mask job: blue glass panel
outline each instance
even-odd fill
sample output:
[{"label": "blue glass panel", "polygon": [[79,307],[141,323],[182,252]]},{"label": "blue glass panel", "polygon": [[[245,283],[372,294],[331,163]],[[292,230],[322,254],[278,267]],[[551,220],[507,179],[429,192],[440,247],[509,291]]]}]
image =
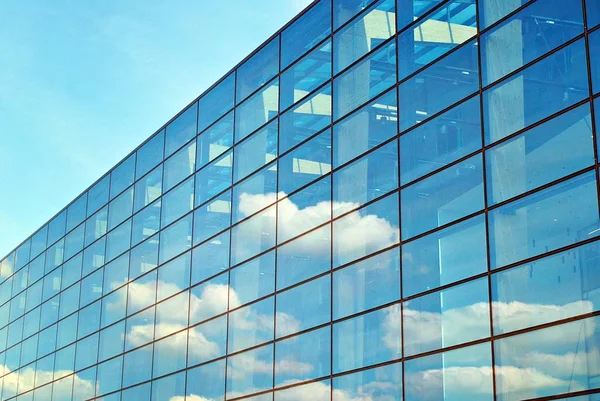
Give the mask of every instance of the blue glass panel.
[{"label": "blue glass panel", "polygon": [[161,201],[160,200],[133,216],[132,241],[132,245],[135,245],[158,232],[160,225]]},{"label": "blue glass panel", "polygon": [[382,305],[396,301],[400,299],[400,255],[398,247],[367,259],[333,273],[333,319],[337,319]]},{"label": "blue glass panel", "polygon": [[[97,394],[103,394],[120,389],[121,387],[123,363],[123,357],[118,357],[98,365],[96,378]],[[104,397],[105,401],[106,397]]]},{"label": "blue glass panel", "polygon": [[227,311],[228,303],[228,293],[229,289],[228,285],[229,279],[229,275],[225,273],[199,285],[191,288],[190,307],[190,326],[199,322],[204,321]]},{"label": "blue glass panel", "polygon": [[85,245],[87,246],[104,235],[107,231],[108,225],[108,207],[105,207],[92,216],[88,218],[86,222]]},{"label": "blue glass panel", "polygon": [[464,102],[419,126],[400,137],[400,170],[401,186],[446,165],[481,148],[482,144],[482,135],[480,115],[480,98],[477,96]]},{"label": "blue glass panel", "polygon": [[[47,273],[54,269],[56,267],[60,265],[64,260],[64,238],[59,241],[52,246],[46,251],[45,266],[44,272]],[[10,284],[8,288],[12,288]]]},{"label": "blue glass panel", "polygon": [[111,230],[123,221],[131,216],[133,208],[133,187],[131,187],[116,198],[109,204],[109,209],[108,230]]},{"label": "blue glass panel", "polygon": [[[598,93],[600,90],[600,58],[599,54],[600,48],[600,31],[594,31],[588,36],[589,44],[589,49],[590,53],[589,57],[592,80],[592,87],[594,94]],[[600,12],[600,5],[598,5],[598,9]],[[590,1],[587,2],[589,5]]]},{"label": "blue glass panel", "polygon": [[264,168],[245,180],[237,184],[233,189],[233,224],[251,215],[276,201],[277,171],[277,163],[273,162],[268,166]]},{"label": "blue glass panel", "polygon": [[217,120],[234,106],[235,86],[235,72],[229,75],[220,82],[199,100],[198,130],[202,131]]},{"label": "blue glass panel", "polygon": [[103,292],[103,270],[99,270],[86,277],[81,281],[81,285],[80,306],[82,307],[88,304],[101,297]]},{"label": "blue glass panel", "polygon": [[192,253],[188,252],[167,263],[160,267],[158,271],[158,277],[157,300],[159,301],[172,295],[188,287],[190,283],[190,276],[191,254]]},{"label": "blue glass panel", "polygon": [[406,239],[443,225],[476,212],[484,207],[483,170],[481,153],[473,157],[455,165],[402,190],[401,201],[402,237]]},{"label": "blue glass panel", "polygon": [[268,394],[246,399],[249,401],[272,401],[274,396],[274,401],[297,400],[302,400],[306,399],[322,401],[326,401],[331,400],[332,395],[329,380],[325,380],[318,382],[311,382],[298,386],[291,387],[280,390],[272,394]]},{"label": "blue glass panel", "polygon": [[333,401],[344,401],[348,399],[360,399],[360,397],[364,397],[368,400],[402,401],[402,364],[397,363],[346,375],[333,378]]},{"label": "blue glass panel", "polygon": [[143,176],[151,170],[163,160],[164,148],[164,130],[156,134],[150,139],[137,151],[136,168],[136,180]]},{"label": "blue glass panel", "polygon": [[104,276],[103,283],[103,294],[105,295],[109,292],[127,283],[128,278],[129,264],[130,259],[128,251],[127,253],[106,265],[102,271]]},{"label": "blue glass panel", "polygon": [[[155,323],[154,316],[155,318],[155,308],[151,307],[126,319],[126,326],[125,349],[127,351],[134,348],[148,343],[152,341],[154,337],[154,330],[153,330]],[[141,288],[137,290],[145,291]],[[148,352],[152,352],[151,348]]]},{"label": "blue glass panel", "polygon": [[413,23],[413,21],[424,15],[433,8],[445,0],[398,0],[397,20],[398,30],[402,30],[407,26]]},{"label": "blue glass panel", "polygon": [[47,240],[48,226],[46,225],[37,232],[32,236],[30,253],[32,259],[38,255],[46,249]]},{"label": "blue glass panel", "polygon": [[152,384],[152,394],[151,401],[175,400],[183,398],[185,393],[185,372],[180,372],[180,373],[165,377],[155,381]]},{"label": "blue glass panel", "polygon": [[118,195],[126,188],[133,184],[134,180],[136,160],[136,153],[131,155],[112,170],[111,174],[110,193],[110,197],[111,199]]},{"label": "blue glass panel", "polygon": [[582,39],[552,54],[508,79],[503,81],[484,92],[483,101],[485,132],[486,143],[490,143],[505,137],[540,120],[589,96],[588,88],[587,65],[585,58],[585,43]]},{"label": "blue glass panel", "polygon": [[67,260],[77,253],[82,250],[84,245],[85,225],[82,224],[77,228],[69,233],[65,238],[65,253],[64,257],[66,261]]},{"label": "blue glass panel", "polygon": [[33,283],[42,277],[44,273],[45,261],[45,254],[42,254],[38,257],[30,262],[28,271],[29,275],[29,283]]},{"label": "blue glass panel", "polygon": [[399,241],[399,227],[398,194],[395,193],[363,208],[348,214],[333,222],[333,264],[334,268],[392,245]]},{"label": "blue glass panel", "polygon": [[325,87],[308,97],[293,108],[284,113],[280,119],[280,143],[279,150],[280,154],[285,152],[329,125],[331,122],[331,89],[330,85],[326,85]]},{"label": "blue glass panel", "polygon": [[226,231],[192,250],[191,284],[196,284],[229,268],[230,232]]},{"label": "blue glass panel", "polygon": [[194,178],[193,176],[188,179],[176,187],[170,192],[164,195],[161,201],[162,203],[161,226],[164,227],[168,225],[193,209],[194,203]]},{"label": "blue glass panel", "polygon": [[224,398],[225,384],[225,371],[226,367],[224,358],[222,360],[198,367],[187,371],[187,390],[188,398],[195,396],[206,399],[223,400]]},{"label": "blue glass panel", "polygon": [[[158,341],[154,345],[153,372],[153,377],[157,377],[182,369],[186,367],[187,339],[187,331],[184,331]],[[170,397],[164,398],[156,398],[157,401],[166,399],[170,399]],[[183,376],[183,380],[185,380],[185,376]]]},{"label": "blue glass panel", "polygon": [[[111,176],[107,175],[98,182],[88,191],[87,202],[87,216],[90,216],[107,203],[109,199],[109,191],[110,177]],[[48,244],[53,243],[50,240],[50,229],[49,231],[49,239]]]},{"label": "blue glass panel", "polygon": [[179,116],[166,127],[165,142],[165,158],[172,154],[196,135],[197,131],[197,125],[198,105],[196,102],[186,110],[182,112]]},{"label": "blue glass panel", "polygon": [[275,205],[238,225],[232,228],[231,260],[231,264],[235,265],[259,253],[269,249],[275,245],[275,214]]},{"label": "blue glass panel", "polygon": [[274,292],[275,284],[275,252],[270,252],[238,266],[230,271],[230,281],[229,308],[232,309]]},{"label": "blue glass panel", "polygon": [[236,109],[235,118],[235,142],[238,142],[269,121],[277,116],[278,110],[278,102],[279,96],[278,83],[278,79],[275,79],[258,92],[248,99]]},{"label": "blue glass panel", "polygon": [[334,34],[333,45],[335,49],[333,61],[334,65],[334,74],[338,73],[372,50],[396,33],[395,0],[380,0],[375,4],[343,28]]},{"label": "blue glass panel", "polygon": [[277,157],[278,121],[274,121],[253,134],[235,147],[234,152],[234,158],[233,179],[236,183],[256,170],[271,162]]},{"label": "blue glass panel", "polygon": [[362,104],[373,98],[384,91],[396,82],[396,50],[395,42],[392,41],[376,51],[355,65],[343,74],[335,78],[333,91],[335,100],[333,108],[334,121],[338,119]]},{"label": "blue glass panel", "polygon": [[315,89],[327,81],[331,76],[331,54],[332,50],[331,41],[328,41],[320,47],[312,51],[294,64],[294,65],[282,73],[280,77],[280,109],[283,110],[302,99]]},{"label": "blue glass panel", "polygon": [[134,201],[134,212],[136,212],[155,201],[157,199],[162,195],[162,188],[163,166],[161,165],[136,183],[134,194],[135,194]]},{"label": "blue glass panel", "polygon": [[[276,343],[275,358],[275,386],[279,386],[296,381],[303,381],[331,374],[331,327],[325,327],[310,332],[286,339]],[[290,366],[309,366],[313,369],[285,369]]]},{"label": "blue glass panel", "polygon": [[274,297],[270,297],[229,313],[228,352],[229,353],[235,352],[268,342],[273,340],[274,324]]},{"label": "blue glass panel", "polygon": [[[101,310],[101,302],[97,301],[94,303],[89,305],[83,309],[79,310],[79,321],[77,330],[78,338],[84,337],[98,330],[100,326]],[[42,318],[44,315],[44,311],[42,308]]]},{"label": "blue glass panel", "polygon": [[231,191],[228,191],[206,204],[197,209],[194,214],[193,241],[194,245],[198,244],[226,229],[231,223]]},{"label": "blue glass panel", "polygon": [[398,142],[394,140],[384,146],[379,148],[333,174],[333,216],[335,217],[354,209],[397,188],[398,184]]},{"label": "blue glass panel", "polygon": [[142,243],[131,250],[131,258],[129,275],[129,279],[132,280],[155,267],[158,263],[158,252],[159,244],[158,235],[155,235]]},{"label": "blue glass panel", "polygon": [[[225,355],[227,334],[227,316],[221,316],[189,329],[188,332],[188,337],[187,356],[188,354],[187,366],[192,366]],[[201,377],[196,379],[204,380],[207,377]],[[224,359],[222,359],[223,367],[224,369]],[[223,391],[224,387],[220,389]]]},{"label": "blue glass panel", "polygon": [[[134,281],[130,281],[128,285],[127,308],[127,315],[129,316],[155,303],[156,301],[157,275],[156,271],[151,272],[142,276]],[[136,319],[136,317],[128,319],[127,325],[128,325],[127,331],[130,332],[130,327],[136,327],[135,320],[142,320],[145,316],[138,316],[142,319]],[[128,342],[147,340],[148,335],[138,339],[134,335],[133,339],[128,338]],[[149,335],[151,341],[154,333],[153,327]],[[152,309],[152,317],[154,320],[154,312]],[[147,310],[145,314],[149,314],[149,310]]]},{"label": "blue glass panel", "polygon": [[236,94],[236,102],[239,103],[254,91],[262,86],[278,73],[279,69],[279,54],[280,38],[278,35],[268,43],[237,69]]},{"label": "blue glass panel", "polygon": [[123,352],[125,332],[125,320],[100,331],[98,356],[100,361],[110,358]]},{"label": "blue glass panel", "polygon": [[487,271],[486,231],[484,214],[468,220],[402,245],[403,265],[402,276],[403,296],[406,297],[458,281]]},{"label": "blue glass panel", "polygon": [[197,139],[196,168],[200,169],[208,163],[216,158],[228,149],[233,145],[234,117],[234,113],[232,111],[207,130],[200,134]]},{"label": "blue glass panel", "polygon": [[[127,293],[128,289],[126,285],[102,298],[101,323],[101,327],[104,327],[117,321],[125,318],[126,314],[126,306],[125,301],[127,297]],[[119,338],[123,340],[124,336]]]},{"label": "blue glass panel", "polygon": [[60,295],[59,318],[61,319],[69,315],[74,312],[79,308],[80,290],[81,284],[76,282],[76,284],[63,291]]},{"label": "blue glass panel", "polygon": [[169,190],[189,176],[195,171],[196,147],[196,142],[191,142],[164,162],[164,173],[163,177],[164,183],[164,190],[165,192]]},{"label": "blue glass panel", "polygon": [[333,6],[334,12],[333,16],[334,22],[334,29],[338,28],[363,10],[376,0],[333,0]]},{"label": "blue glass panel", "polygon": [[473,40],[464,44],[458,49],[426,68],[403,83],[399,87],[400,131],[404,131],[477,91],[479,87],[478,50],[477,41]]},{"label": "blue glass panel", "polygon": [[587,16],[587,24],[588,30],[600,23],[600,3],[596,0],[585,0]]},{"label": "blue glass panel", "polygon": [[227,393],[226,397],[231,398],[264,390],[271,389],[273,385],[273,346],[272,344],[227,358]]},{"label": "blue glass panel", "polygon": [[65,235],[66,225],[66,211],[62,211],[60,214],[53,218],[48,225],[48,245],[54,244],[56,241]]},{"label": "blue glass panel", "polygon": [[398,49],[399,55],[398,59],[399,79],[402,80],[424,66],[431,63],[457,46],[469,40],[477,33],[476,0],[452,0],[445,7],[439,8],[420,22],[398,36]]},{"label": "blue glass panel", "polygon": [[[86,216],[87,198],[87,193],[85,193],[78,198],[68,207],[67,214],[66,228],[67,232],[75,227],[85,220]],[[35,256],[32,248],[32,252],[31,256],[34,257]]]},{"label": "blue glass panel", "polygon": [[488,27],[530,1],[531,0],[517,0],[507,1],[485,0],[479,0],[479,29],[481,30]]},{"label": "blue glass panel", "polygon": [[[487,187],[489,204],[500,202],[592,165],[594,161],[594,156],[590,108],[588,103],[554,119],[540,125],[514,138],[488,150],[486,156]],[[563,149],[570,149],[566,153]]]},{"label": "blue glass panel", "polygon": [[103,265],[105,261],[105,253],[106,237],[104,237],[84,250],[83,254],[82,267],[82,276],[86,275]]},{"label": "blue glass panel", "polygon": [[233,168],[233,152],[229,151],[221,157],[208,165],[196,173],[195,186],[196,184],[195,197],[196,206],[200,205],[227,189],[232,185]]},{"label": "blue glass panel", "polygon": [[599,235],[598,201],[595,176],[592,172],[574,178],[511,203],[494,210],[489,216],[490,252],[491,267],[495,268],[534,256]]},{"label": "blue glass panel", "polygon": [[[127,387],[150,379],[152,372],[152,345],[149,345],[131,352],[124,355],[123,372],[123,387]],[[147,400],[149,398],[143,398]]]},{"label": "blue glass panel", "polygon": [[161,232],[160,235],[160,240],[159,263],[162,263],[183,252],[186,250],[191,248],[192,242],[192,221],[193,215],[191,213],[186,216]]},{"label": "blue glass panel", "polygon": [[396,91],[390,91],[358,110],[343,120],[334,125],[333,132],[334,167],[341,165],[374,147],[397,134],[397,120]]},{"label": "blue glass panel", "polygon": [[396,304],[391,306],[334,324],[333,329],[333,374],[367,366],[399,358],[402,354],[400,311],[400,305]]},{"label": "blue glass panel", "polygon": [[98,342],[99,336],[97,333],[82,340],[78,341],[76,345],[76,349],[75,370],[79,370],[91,366],[97,362],[97,358]]},{"label": "blue glass panel", "polygon": [[321,0],[308,10],[281,33],[281,68],[283,69],[293,62],[304,53],[309,50],[331,33],[331,0]]},{"label": "blue glass panel", "polygon": [[[122,396],[121,401],[130,400],[150,400],[151,394],[151,384],[149,381],[148,383],[127,389],[122,391]],[[130,363],[133,367],[135,362]],[[136,380],[136,382],[140,382],[142,380]],[[123,381],[123,386],[125,386],[125,381]]]}]

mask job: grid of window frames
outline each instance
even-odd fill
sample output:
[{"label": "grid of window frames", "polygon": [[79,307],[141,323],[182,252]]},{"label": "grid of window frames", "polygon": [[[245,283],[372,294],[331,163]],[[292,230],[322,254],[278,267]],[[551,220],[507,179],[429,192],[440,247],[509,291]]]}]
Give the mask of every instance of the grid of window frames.
[{"label": "grid of window frames", "polygon": [[0,262],[0,399],[22,401],[121,400],[186,401],[340,401],[517,400],[538,398],[577,401],[600,400],[600,233],[595,106],[600,104],[600,0],[319,0]]}]

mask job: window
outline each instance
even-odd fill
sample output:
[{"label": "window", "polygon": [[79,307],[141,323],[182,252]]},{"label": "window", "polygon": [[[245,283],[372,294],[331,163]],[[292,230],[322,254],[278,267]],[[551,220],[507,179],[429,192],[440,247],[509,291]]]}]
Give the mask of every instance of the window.
[{"label": "window", "polygon": [[235,142],[238,142],[269,121],[276,117],[278,112],[279,93],[278,86],[279,88],[278,79],[275,79],[243,103],[236,108],[235,117]]},{"label": "window", "polygon": [[164,148],[164,130],[156,134],[150,139],[137,151],[136,166],[136,180],[143,176],[151,170],[163,160]]},{"label": "window", "polygon": [[264,85],[268,81],[278,73],[279,69],[279,54],[280,38],[277,36],[264,46],[249,59],[237,69],[236,94],[236,102],[239,103],[256,90]]},{"label": "window", "polygon": [[235,72],[229,75],[220,82],[199,100],[198,130],[201,131],[206,128],[228,111],[233,108],[235,92]]},{"label": "window", "polygon": [[165,157],[168,157],[195,136],[197,132],[198,103],[195,103],[183,112],[173,121],[167,125],[165,132]]}]

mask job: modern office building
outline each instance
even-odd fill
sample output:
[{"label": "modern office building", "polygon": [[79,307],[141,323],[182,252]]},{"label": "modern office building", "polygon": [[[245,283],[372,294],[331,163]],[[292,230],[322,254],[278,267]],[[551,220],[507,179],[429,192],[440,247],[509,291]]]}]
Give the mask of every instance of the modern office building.
[{"label": "modern office building", "polygon": [[224,401],[433,401],[600,400],[600,237],[597,117],[600,106],[600,0],[319,0],[288,24],[0,262],[0,399],[22,401]]}]

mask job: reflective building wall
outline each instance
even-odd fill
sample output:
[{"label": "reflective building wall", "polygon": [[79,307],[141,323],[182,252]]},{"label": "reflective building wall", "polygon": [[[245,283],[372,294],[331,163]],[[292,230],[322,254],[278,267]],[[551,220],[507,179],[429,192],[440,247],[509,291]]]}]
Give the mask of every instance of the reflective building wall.
[{"label": "reflective building wall", "polygon": [[600,229],[596,117],[600,112],[600,0],[318,0],[0,262],[0,399],[22,401],[130,400],[151,401],[510,401],[533,399],[600,401]]}]

